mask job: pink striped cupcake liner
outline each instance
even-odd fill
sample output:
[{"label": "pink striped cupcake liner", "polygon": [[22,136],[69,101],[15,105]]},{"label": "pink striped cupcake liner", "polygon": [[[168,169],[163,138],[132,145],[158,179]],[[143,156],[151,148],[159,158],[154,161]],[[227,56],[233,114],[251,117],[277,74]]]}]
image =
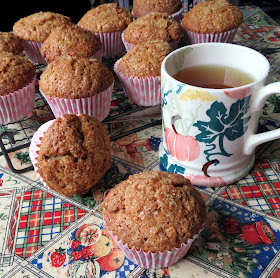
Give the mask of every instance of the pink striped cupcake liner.
[{"label": "pink striped cupcake liner", "polygon": [[31,143],[29,149],[29,154],[31,162],[37,175],[40,180],[44,185],[44,186],[48,187],[41,177],[37,171],[38,170],[37,163],[38,152],[40,148],[41,143],[41,139],[47,130],[55,120],[51,120],[40,126],[40,127],[34,134],[32,138]]},{"label": "pink striped cupcake liner", "polygon": [[[125,41],[123,34],[122,32],[121,37],[121,38],[127,52],[135,46],[135,44],[127,42],[128,41]],[[177,49],[181,39],[180,37],[179,39],[171,42],[170,41],[170,45],[173,50]]]},{"label": "pink striped cupcake liner", "polygon": [[25,54],[30,61],[36,64],[47,64],[46,60],[43,58],[40,52],[40,49],[42,45],[42,42],[28,41],[23,41],[23,45]]},{"label": "pink striped cupcake liner", "polygon": [[24,87],[16,91],[0,97],[0,123],[5,124],[14,122],[18,121],[22,119],[32,112],[34,108],[35,96],[35,75],[30,83]]},{"label": "pink striped cupcake liner", "polygon": [[186,44],[194,44],[212,42],[217,42],[232,43],[238,28],[236,28],[226,32],[223,32],[215,34],[209,34],[195,33],[187,30],[183,28],[184,35]]},{"label": "pink striped cupcake liner", "polygon": [[103,121],[108,115],[111,107],[111,101],[114,83],[114,81],[109,88],[102,92],[93,96],[85,98],[74,99],[51,98],[45,94],[41,90],[41,92],[47,101],[52,111],[56,117],[61,117],[65,114],[71,114],[69,113],[78,114],[85,114],[96,117],[99,121]]},{"label": "pink striped cupcake liner", "polygon": [[99,33],[95,33],[100,39],[103,45],[103,56],[106,57],[111,57],[116,56],[124,52],[125,48],[121,38],[122,31],[115,31],[117,32]]},{"label": "pink striped cupcake liner", "polygon": [[[180,23],[182,18],[183,11],[183,7],[177,12],[169,15],[169,18],[173,19]],[[134,20],[136,20],[138,18],[133,12],[132,10],[131,14],[132,14]],[[182,0],[182,5],[184,5],[184,3]]]},{"label": "pink striped cupcake liner", "polygon": [[190,248],[193,242],[198,235],[204,228],[201,230],[185,243],[182,243],[180,247],[176,247],[171,250],[167,250],[163,252],[146,252],[142,249],[138,250],[134,247],[129,249],[128,245],[123,243],[122,240],[118,240],[118,237],[116,236],[110,231],[109,232],[116,242],[118,246],[122,251],[127,258],[136,264],[143,267],[150,269],[156,269],[168,267],[175,264],[183,258],[186,254]]},{"label": "pink striped cupcake liner", "polygon": [[122,84],[129,99],[132,102],[142,106],[153,106],[157,105],[161,103],[161,93],[160,78],[159,76],[155,77],[147,77],[143,78],[133,77],[128,77],[122,74],[118,69],[118,65],[121,59],[116,62],[114,66],[114,70]]}]

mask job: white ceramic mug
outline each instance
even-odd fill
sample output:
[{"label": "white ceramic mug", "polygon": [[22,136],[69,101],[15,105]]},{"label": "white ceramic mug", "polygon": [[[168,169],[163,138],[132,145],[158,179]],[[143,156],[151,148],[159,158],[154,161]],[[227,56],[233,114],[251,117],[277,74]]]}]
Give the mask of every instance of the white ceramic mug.
[{"label": "white ceramic mug", "polygon": [[[221,186],[232,183],[240,179],[246,175],[254,164],[255,156],[254,152],[257,145],[280,137],[280,129],[255,135],[260,114],[267,98],[274,93],[280,93],[280,82],[273,83],[265,86],[265,82],[270,68],[268,60],[261,53],[246,47],[225,43],[203,43],[183,47],[169,54],[162,63],[161,72],[162,116],[163,123],[162,134],[162,141],[159,152],[161,162],[167,171],[179,173],[190,179],[193,184],[204,186]],[[188,85],[176,80],[172,77],[183,68],[202,65],[216,65],[233,67],[251,75],[255,81],[247,85],[228,89],[206,89]]]}]

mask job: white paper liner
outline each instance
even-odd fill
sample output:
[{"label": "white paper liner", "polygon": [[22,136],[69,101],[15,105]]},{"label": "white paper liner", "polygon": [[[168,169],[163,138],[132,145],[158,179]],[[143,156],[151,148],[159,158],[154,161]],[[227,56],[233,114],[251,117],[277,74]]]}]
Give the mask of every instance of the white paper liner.
[{"label": "white paper liner", "polygon": [[108,89],[100,93],[90,97],[77,99],[69,99],[55,98],[51,98],[46,94],[41,91],[41,92],[47,101],[56,117],[61,117],[65,114],[71,114],[69,113],[78,114],[85,114],[96,117],[99,121],[103,121],[108,115],[111,107],[111,101],[114,83],[114,81]]},{"label": "white paper liner", "polygon": [[31,162],[34,167],[34,170],[42,183],[44,184],[44,186],[48,187],[46,183],[44,182],[42,178],[37,171],[38,171],[37,162],[38,152],[40,148],[41,140],[44,134],[51,125],[55,120],[51,120],[40,126],[40,127],[34,134],[32,138],[31,143],[29,149],[29,154]]},{"label": "white paper liner", "polygon": [[16,91],[0,97],[0,123],[5,124],[14,122],[18,121],[22,119],[32,112],[34,108],[35,96],[35,75],[30,83],[24,87]]},{"label": "white paper liner", "polygon": [[186,45],[187,44],[194,44],[212,42],[217,42],[232,43],[238,28],[230,30],[230,31],[218,33],[216,34],[206,34],[196,33],[186,30],[183,26],[183,31]]},{"label": "white paper liner", "polygon": [[119,59],[114,66],[114,70],[122,84],[129,99],[132,102],[142,106],[153,106],[157,105],[161,103],[161,95],[160,76],[154,77],[147,77],[143,78],[133,77],[128,77],[122,74],[118,69],[118,65],[121,59]]},{"label": "white paper liner", "polygon": [[[123,34],[122,32],[121,37],[121,38],[127,52],[131,51],[129,50],[132,49],[135,45],[135,44],[127,42],[128,41],[125,41]],[[172,49],[173,50],[177,49],[181,39],[181,36],[178,40],[172,41],[169,43]]]},{"label": "white paper liner", "polygon": [[122,240],[118,240],[118,237],[116,236],[109,230],[108,231],[117,243],[118,246],[122,251],[127,258],[136,264],[143,267],[151,269],[156,269],[168,267],[175,264],[183,258],[190,248],[192,244],[195,239],[204,228],[204,225],[201,230],[185,243],[182,243],[179,248],[175,247],[171,250],[167,250],[164,252],[146,252],[142,249],[138,250],[134,247],[129,249],[128,245],[123,243]]},{"label": "white paper liner", "polygon": [[28,41],[23,40],[23,45],[25,54],[29,60],[36,64],[47,64],[46,60],[43,58],[40,52],[40,49],[42,45],[42,42]]},{"label": "white paper liner", "polygon": [[122,31],[115,31],[117,32],[99,33],[93,33],[99,37],[103,45],[103,56],[106,57],[111,57],[116,56],[124,52],[125,48],[121,38]]}]

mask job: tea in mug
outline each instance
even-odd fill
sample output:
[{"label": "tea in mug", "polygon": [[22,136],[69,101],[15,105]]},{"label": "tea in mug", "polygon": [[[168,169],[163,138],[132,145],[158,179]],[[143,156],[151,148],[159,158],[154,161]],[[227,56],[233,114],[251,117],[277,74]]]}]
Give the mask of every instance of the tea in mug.
[{"label": "tea in mug", "polygon": [[186,84],[198,87],[216,89],[222,89],[238,87],[249,84],[256,80],[248,73],[238,69],[230,67],[217,65],[200,65],[202,66],[197,66],[185,68],[178,72],[173,77],[179,81]]}]

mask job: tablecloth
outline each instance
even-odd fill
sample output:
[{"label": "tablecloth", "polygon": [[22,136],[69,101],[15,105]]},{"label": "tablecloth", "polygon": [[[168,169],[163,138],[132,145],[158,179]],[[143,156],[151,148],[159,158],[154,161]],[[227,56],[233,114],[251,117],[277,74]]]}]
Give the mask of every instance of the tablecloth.
[{"label": "tablecloth", "polygon": [[[198,188],[206,202],[208,209],[206,228],[198,237],[185,257],[175,265],[165,269],[149,270],[136,265],[124,257],[104,227],[100,206],[105,192],[130,175],[141,171],[162,169],[157,152],[161,137],[161,124],[152,125],[161,119],[160,107],[142,108],[130,103],[118,81],[116,81],[111,107],[110,118],[105,121],[112,138],[112,165],[100,182],[87,195],[68,198],[44,187],[34,171],[18,174],[13,173],[9,168],[3,155],[0,156],[0,277],[111,277],[167,278],[222,277],[280,277],[280,141],[278,140],[260,146],[257,151],[257,158],[253,168],[247,176],[234,184],[217,188]],[[268,83],[280,80],[280,27],[258,7],[241,7],[244,15],[244,20],[233,42],[258,50],[268,58],[271,64],[271,70]],[[20,148],[31,141],[32,136],[39,126],[54,117],[42,96],[37,91],[34,112],[21,122],[0,126],[0,131],[13,132],[16,143],[12,144],[7,137],[3,136],[3,142],[6,148],[16,148],[8,154],[16,170],[30,166],[28,148]],[[264,106],[258,129],[259,133],[280,127],[280,95],[271,96]],[[97,242],[86,243],[88,234],[98,231],[99,235]],[[102,60],[110,69],[118,57]],[[140,131],[122,137],[123,133],[138,127]],[[44,67],[37,66],[38,78]],[[145,124],[152,124],[149,128],[141,129]],[[85,248],[89,249],[95,254],[84,252]],[[117,117],[121,112],[122,118]]]}]

